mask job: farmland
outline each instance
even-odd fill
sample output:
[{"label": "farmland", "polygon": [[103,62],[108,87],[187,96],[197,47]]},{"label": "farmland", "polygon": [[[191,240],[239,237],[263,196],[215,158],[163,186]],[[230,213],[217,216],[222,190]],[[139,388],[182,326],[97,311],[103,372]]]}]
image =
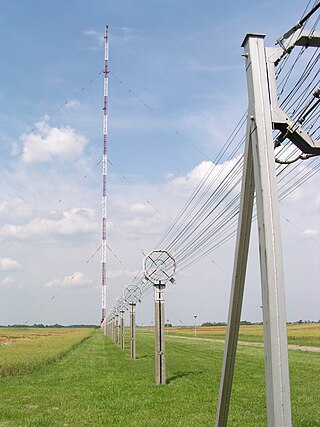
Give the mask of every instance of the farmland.
[{"label": "farmland", "polygon": [[62,357],[69,351],[84,340],[92,333],[92,329],[50,329],[20,328],[2,328],[0,332],[0,376],[4,376],[18,373],[29,372],[42,365],[57,360]]},{"label": "farmland", "polygon": [[[166,341],[167,385],[158,387],[154,383],[154,343],[152,334],[137,331],[137,361],[130,360],[128,344],[123,351],[96,329],[90,337],[53,363],[43,365],[29,374],[8,376],[0,379],[0,426],[7,426],[129,426],[213,426],[218,394],[223,348],[223,343],[184,340],[173,337]],[[266,426],[266,420],[263,349],[254,347],[238,347],[229,422],[230,426]],[[289,351],[293,423],[294,426],[320,426],[320,416],[318,402],[318,385],[315,379],[319,377],[320,366],[319,354],[294,351]]]},{"label": "farmland", "polygon": [[[292,345],[320,347],[320,324],[316,323],[312,324],[290,324],[287,326],[288,340],[288,344]],[[240,328],[239,337],[239,341],[248,342],[254,342],[263,343],[263,329],[262,325],[242,325]],[[197,337],[213,339],[218,339],[225,340],[226,328],[225,326],[207,326],[205,327],[197,327],[196,333]],[[193,337],[195,332],[194,327],[186,327],[170,328],[172,327],[166,329],[166,333],[171,335],[180,336]]]}]

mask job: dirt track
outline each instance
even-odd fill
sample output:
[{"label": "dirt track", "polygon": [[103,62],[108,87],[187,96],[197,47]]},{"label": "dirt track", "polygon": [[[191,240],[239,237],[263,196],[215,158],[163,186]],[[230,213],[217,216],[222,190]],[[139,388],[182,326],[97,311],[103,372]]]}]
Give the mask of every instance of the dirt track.
[{"label": "dirt track", "polygon": [[[171,338],[177,338],[181,339],[194,340],[212,342],[224,343],[225,341],[226,340],[218,339],[202,338],[190,337],[174,335],[166,335],[166,337]],[[320,353],[320,347],[304,346],[294,345],[288,344],[288,349],[291,350],[296,350],[310,352]],[[257,342],[250,342],[238,341],[238,345],[244,346],[257,347],[263,347],[264,345],[263,343]]]}]

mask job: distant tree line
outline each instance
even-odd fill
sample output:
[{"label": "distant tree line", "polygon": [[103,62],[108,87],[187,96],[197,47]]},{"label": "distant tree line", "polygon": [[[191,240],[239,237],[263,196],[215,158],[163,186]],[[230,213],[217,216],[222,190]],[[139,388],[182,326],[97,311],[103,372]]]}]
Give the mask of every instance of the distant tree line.
[{"label": "distant tree line", "polygon": [[[225,322],[206,322],[202,324],[200,325],[202,326],[225,326],[228,324]],[[243,320],[245,321],[240,321],[240,325],[255,325],[259,323],[254,323],[249,321]]]},{"label": "distant tree line", "polygon": [[[11,325],[0,325],[0,328],[99,328],[99,325],[85,324],[80,324],[64,325],[56,324],[50,325],[38,324],[28,325],[15,324]],[[320,318],[318,321],[308,320],[301,320],[292,322],[288,322],[288,324],[316,324],[320,323]],[[203,327],[210,326],[225,326],[228,324],[225,322],[205,322],[199,325]],[[252,322],[244,320],[240,321],[240,325],[262,325],[264,322]],[[166,323],[164,327],[173,327],[172,323]]]},{"label": "distant tree line", "polygon": [[316,324],[320,323],[320,318],[318,321],[306,320],[300,320],[293,322],[288,322],[288,324]]},{"label": "distant tree line", "polygon": [[28,325],[22,324],[24,325],[19,324],[16,324],[12,325],[0,325],[1,328],[7,328],[5,327],[12,328],[98,328],[98,325],[86,324],[64,325],[57,324],[51,325],[38,324]]},{"label": "distant tree line", "polygon": [[[299,321],[289,322],[287,323],[290,324],[316,324],[320,323],[320,320],[316,321],[306,320],[297,320]],[[228,324],[225,322],[205,322],[200,325],[202,326],[225,326]],[[252,322],[244,320],[242,321],[240,321],[240,325],[261,325],[264,323],[262,322]]]},{"label": "distant tree line", "polygon": [[200,325],[204,327],[209,326],[226,326],[226,323],[224,322],[205,322]]}]

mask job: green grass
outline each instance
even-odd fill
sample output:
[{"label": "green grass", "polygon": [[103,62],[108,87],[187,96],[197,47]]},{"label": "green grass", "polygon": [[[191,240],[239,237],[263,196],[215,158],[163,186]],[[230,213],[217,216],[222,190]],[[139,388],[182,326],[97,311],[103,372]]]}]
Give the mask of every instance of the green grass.
[{"label": "green grass", "polygon": [[[154,345],[153,338],[150,334],[137,333],[137,361],[130,360],[129,349],[122,350],[97,330],[92,336],[55,363],[40,368],[29,374],[0,378],[0,426],[96,426],[164,426],[168,427],[175,426],[198,427],[214,425],[214,418],[217,402],[223,351],[223,345],[218,343],[187,341],[173,338],[166,341],[167,386],[158,386],[154,385]],[[268,423],[266,419],[263,353],[262,348],[240,347],[238,351],[229,420],[229,426],[264,426]],[[291,377],[293,426],[320,426],[320,418],[318,401],[319,355],[294,351],[289,352]]]},{"label": "green grass", "polygon": [[[287,326],[288,344],[304,346],[311,346],[320,347],[320,324],[293,324]],[[263,329],[262,325],[254,325],[246,326],[240,326],[239,337],[239,341],[252,342],[263,342]],[[202,338],[225,339],[226,331],[226,327],[216,326],[218,327],[199,327],[197,330],[197,337]],[[194,337],[194,327],[180,327],[178,328],[167,328],[167,334],[178,336],[189,336]]]},{"label": "green grass", "polygon": [[29,372],[44,364],[50,363],[57,360],[62,357],[91,334],[93,329],[55,329],[17,328],[5,328],[0,330],[0,376],[5,376],[20,373]]}]

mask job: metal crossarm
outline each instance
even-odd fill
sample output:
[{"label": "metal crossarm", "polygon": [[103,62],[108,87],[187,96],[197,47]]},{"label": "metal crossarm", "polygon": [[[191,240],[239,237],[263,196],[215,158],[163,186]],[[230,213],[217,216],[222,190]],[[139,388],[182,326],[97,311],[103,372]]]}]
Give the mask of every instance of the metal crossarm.
[{"label": "metal crossarm", "polygon": [[298,121],[292,118],[284,111],[279,107],[275,74],[275,67],[295,46],[320,47],[320,32],[318,31],[311,32],[307,30],[296,30],[292,35],[289,41],[285,44],[282,40],[280,47],[272,48],[266,48],[266,57],[268,77],[268,84],[273,128],[281,132],[277,139],[277,143],[280,144],[286,139],[288,139],[300,149],[303,153],[313,155],[320,155],[320,141],[312,139],[310,135],[306,132]]}]

